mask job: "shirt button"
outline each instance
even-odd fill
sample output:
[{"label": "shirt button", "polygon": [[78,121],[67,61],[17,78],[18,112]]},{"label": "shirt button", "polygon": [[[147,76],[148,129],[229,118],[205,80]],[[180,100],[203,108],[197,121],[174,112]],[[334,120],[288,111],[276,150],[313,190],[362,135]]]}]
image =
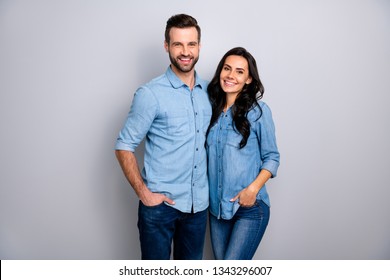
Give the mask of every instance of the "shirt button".
[{"label": "shirt button", "polygon": [[196,151],[198,151],[198,148],[196,148]]},{"label": "shirt button", "polygon": [[198,166],[194,166],[195,170],[197,167]]},{"label": "shirt button", "polygon": [[197,130],[197,133],[199,133],[199,130]]}]

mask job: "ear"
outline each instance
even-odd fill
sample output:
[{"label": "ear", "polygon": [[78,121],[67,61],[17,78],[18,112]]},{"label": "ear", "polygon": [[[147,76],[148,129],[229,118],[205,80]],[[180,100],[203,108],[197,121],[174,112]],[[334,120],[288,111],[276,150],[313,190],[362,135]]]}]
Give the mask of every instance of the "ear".
[{"label": "ear", "polygon": [[252,82],[252,78],[253,77],[249,76],[246,82],[246,84],[250,85],[249,84]]},{"label": "ear", "polygon": [[164,47],[166,51],[167,53],[168,51],[168,47],[169,47],[167,42],[164,40]]}]

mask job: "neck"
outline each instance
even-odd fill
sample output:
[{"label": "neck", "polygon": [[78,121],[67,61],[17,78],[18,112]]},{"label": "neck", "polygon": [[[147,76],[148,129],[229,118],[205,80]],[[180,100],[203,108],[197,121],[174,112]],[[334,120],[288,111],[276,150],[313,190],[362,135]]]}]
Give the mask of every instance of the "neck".
[{"label": "neck", "polygon": [[228,94],[227,92],[226,97],[226,101],[224,109],[225,113],[229,107],[230,108],[234,103],[237,96],[237,94]]},{"label": "neck", "polygon": [[193,68],[190,72],[185,72],[181,71],[175,67],[176,66],[171,65],[171,68],[173,72],[177,75],[177,77],[191,89],[194,87],[195,81],[195,72]]}]

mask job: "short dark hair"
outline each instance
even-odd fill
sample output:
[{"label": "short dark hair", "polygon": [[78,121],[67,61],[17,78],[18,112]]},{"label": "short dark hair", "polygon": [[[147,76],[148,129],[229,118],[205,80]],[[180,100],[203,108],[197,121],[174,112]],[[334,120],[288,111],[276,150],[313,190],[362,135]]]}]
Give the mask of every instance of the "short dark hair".
[{"label": "short dark hair", "polygon": [[201,30],[199,25],[198,24],[196,19],[189,15],[185,14],[176,14],[178,15],[174,15],[168,19],[166,26],[165,33],[165,40],[168,44],[170,41],[170,36],[169,34],[172,27],[180,28],[184,28],[195,27],[198,33],[198,42],[200,42],[201,36]]}]

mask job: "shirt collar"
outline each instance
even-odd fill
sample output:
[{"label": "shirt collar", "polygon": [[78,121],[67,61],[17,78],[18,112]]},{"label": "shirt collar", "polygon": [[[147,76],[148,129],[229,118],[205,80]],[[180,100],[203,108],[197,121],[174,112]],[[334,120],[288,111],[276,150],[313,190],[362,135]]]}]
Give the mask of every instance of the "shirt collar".
[{"label": "shirt collar", "polygon": [[[179,88],[183,86],[186,86],[186,84],[182,82],[180,78],[174,73],[170,66],[169,66],[166,72],[166,75],[168,79],[173,87],[174,88]],[[195,80],[194,89],[196,86],[200,86],[202,89],[202,84],[200,83],[200,79],[196,71],[195,72]]]}]

